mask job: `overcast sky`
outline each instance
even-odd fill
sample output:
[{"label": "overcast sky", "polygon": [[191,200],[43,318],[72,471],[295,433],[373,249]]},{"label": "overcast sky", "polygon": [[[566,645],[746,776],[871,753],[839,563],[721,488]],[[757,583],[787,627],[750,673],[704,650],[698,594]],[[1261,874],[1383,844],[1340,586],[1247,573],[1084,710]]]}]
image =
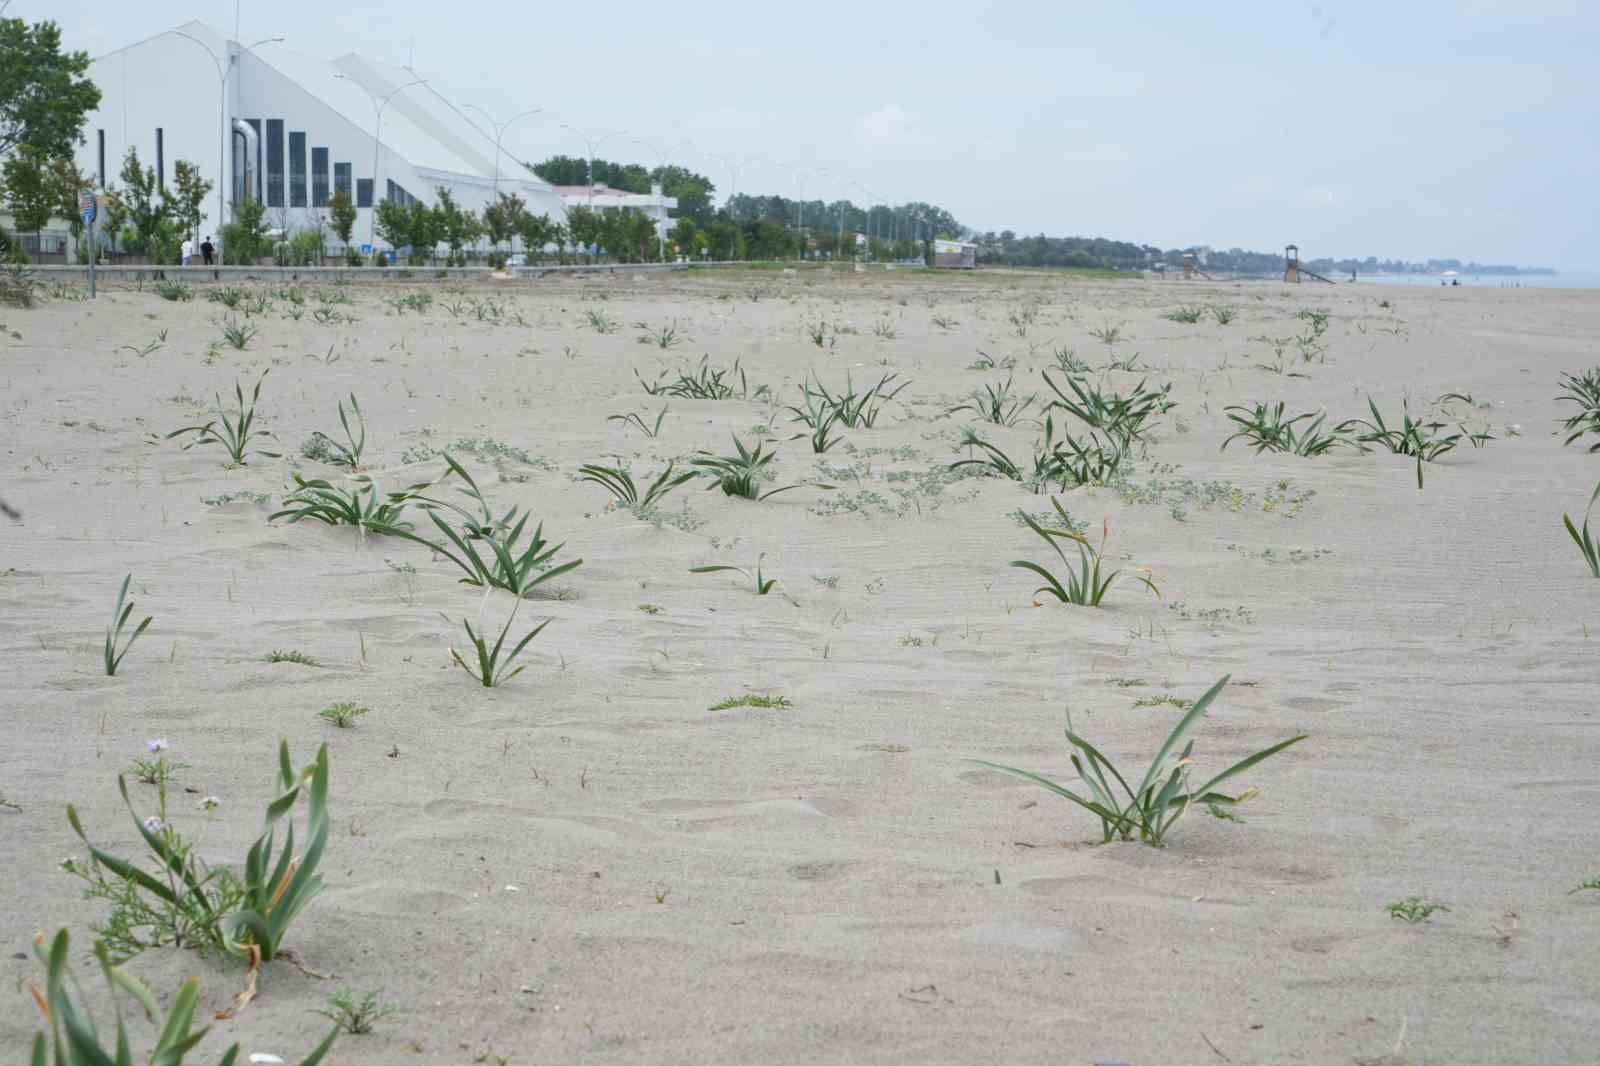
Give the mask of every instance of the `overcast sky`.
[{"label": "overcast sky", "polygon": [[[507,147],[529,158],[586,151],[561,122],[599,132],[628,129],[602,146],[601,156],[654,162],[639,136],[680,159],[729,189],[729,168],[714,155],[763,158],[740,169],[739,191],[796,194],[801,178],[778,163],[826,169],[805,179],[807,196],[880,199],[933,201],[980,230],[1114,237],[1169,247],[1196,243],[1270,251],[1295,240],[1305,257],[1359,255],[1418,259],[1429,255],[1574,268],[1600,268],[1600,2],[1583,0],[1414,0],[1241,3],[1147,2],[876,3],[620,2],[514,3],[503,0],[242,0],[242,36],[285,35],[289,47],[326,58],[354,50],[396,63],[413,63],[445,96],[507,117],[530,106],[548,109],[507,133]],[[7,15],[58,20],[70,46],[100,54],[196,17],[232,31],[234,0],[12,0]],[[197,92],[213,79],[209,62],[196,52]]]}]

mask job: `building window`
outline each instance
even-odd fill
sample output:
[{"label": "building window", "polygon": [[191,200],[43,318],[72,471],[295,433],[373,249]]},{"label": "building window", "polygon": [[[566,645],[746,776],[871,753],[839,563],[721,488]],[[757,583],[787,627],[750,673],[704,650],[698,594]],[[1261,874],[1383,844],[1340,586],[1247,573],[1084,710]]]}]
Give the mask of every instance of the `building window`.
[{"label": "building window", "polygon": [[266,183],[266,206],[280,208],[285,207],[284,170],[284,146],[283,142],[284,124],[282,120],[267,119],[265,123]]},{"label": "building window", "polygon": [[254,172],[254,187],[252,191],[252,198],[259,202],[263,202],[264,192],[264,177],[265,173],[264,162],[264,140],[261,119],[246,119],[247,124],[251,126],[256,135],[255,141],[257,158],[255,162]]},{"label": "building window", "polygon": [[99,185],[103,190],[106,186],[106,154],[105,133],[104,129],[97,129],[97,141]]},{"label": "building window", "polygon": [[407,207],[416,202],[416,198],[401,186],[391,180],[387,180],[387,199],[394,202],[403,207]]},{"label": "building window", "polygon": [[315,147],[311,149],[312,169],[312,206],[316,208],[326,207],[329,199],[329,153],[327,148]]},{"label": "building window", "polygon": [[164,143],[163,128],[157,127],[155,132],[157,188],[164,192]]},{"label": "building window", "polygon": [[289,206],[303,208],[307,206],[307,177],[306,134],[298,131],[289,133]]},{"label": "building window", "polygon": [[361,208],[371,208],[373,199],[373,179],[357,179],[356,185],[357,191],[357,200],[356,207]]},{"label": "building window", "polygon": [[353,196],[352,177],[352,163],[335,163],[334,168],[334,184],[335,192],[343,192],[348,197]]}]

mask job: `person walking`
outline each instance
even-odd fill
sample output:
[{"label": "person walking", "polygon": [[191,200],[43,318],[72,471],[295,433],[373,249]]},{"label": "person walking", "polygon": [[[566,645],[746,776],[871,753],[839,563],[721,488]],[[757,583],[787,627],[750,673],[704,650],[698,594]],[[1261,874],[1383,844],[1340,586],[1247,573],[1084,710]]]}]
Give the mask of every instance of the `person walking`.
[{"label": "person walking", "polygon": [[181,246],[181,265],[186,267],[190,264],[194,254],[194,243],[191,238],[185,237]]},{"label": "person walking", "polygon": [[201,246],[201,251],[203,258],[204,265],[209,266],[214,266],[214,254],[215,250],[209,235],[208,234]]}]

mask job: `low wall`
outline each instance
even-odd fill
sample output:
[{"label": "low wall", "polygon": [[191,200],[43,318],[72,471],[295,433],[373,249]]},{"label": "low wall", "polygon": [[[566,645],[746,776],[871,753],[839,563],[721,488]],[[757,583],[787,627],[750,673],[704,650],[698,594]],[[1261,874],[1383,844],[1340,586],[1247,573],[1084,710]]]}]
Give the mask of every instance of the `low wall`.
[{"label": "low wall", "polygon": [[[100,265],[95,268],[97,281],[178,280],[191,283],[260,281],[285,283],[298,281],[329,282],[340,279],[352,282],[394,282],[413,283],[438,280],[472,281],[488,279],[493,272],[490,267],[363,267],[196,266],[142,265]],[[619,274],[662,273],[702,266],[723,266],[739,264],[697,263],[666,263],[523,266],[511,269],[517,278],[537,278],[552,274]],[[29,270],[42,279],[88,283],[87,265],[30,265]]]}]

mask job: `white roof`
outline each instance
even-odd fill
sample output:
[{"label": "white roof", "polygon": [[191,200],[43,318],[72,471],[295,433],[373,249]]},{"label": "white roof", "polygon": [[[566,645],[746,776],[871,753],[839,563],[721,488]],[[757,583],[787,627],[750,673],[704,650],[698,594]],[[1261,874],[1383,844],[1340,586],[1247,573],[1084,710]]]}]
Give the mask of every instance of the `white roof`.
[{"label": "white roof", "polygon": [[[493,137],[466,111],[445,98],[430,84],[418,84],[391,97],[382,115],[382,143],[417,168],[491,179],[495,170]],[[302,53],[272,42],[249,51],[247,58],[269,66],[368,135],[373,133],[376,120],[374,96],[379,99],[427,75],[385,64],[351,52],[330,61]],[[549,191],[550,187],[508,153],[503,151],[500,166],[502,183],[513,182],[531,190]],[[201,40],[220,55],[227,46],[227,38],[202,21],[190,21],[177,29]]]}]

